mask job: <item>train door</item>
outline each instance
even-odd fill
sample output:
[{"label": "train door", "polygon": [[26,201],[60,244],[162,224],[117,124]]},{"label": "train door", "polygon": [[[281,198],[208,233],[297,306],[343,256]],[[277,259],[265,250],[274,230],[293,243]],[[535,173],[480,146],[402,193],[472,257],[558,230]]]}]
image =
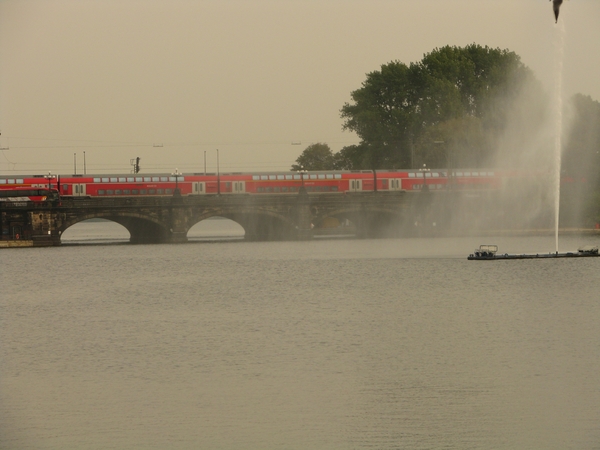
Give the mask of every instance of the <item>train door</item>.
[{"label": "train door", "polygon": [[76,196],[85,196],[86,194],[86,185],[84,184],[75,184],[75,183],[71,186],[73,186],[73,195]]},{"label": "train door", "polygon": [[233,193],[239,194],[241,193],[245,193],[245,181],[236,181],[234,182],[233,183]]},{"label": "train door", "polygon": [[401,180],[399,179],[390,179],[389,182],[389,190],[394,191],[401,190]]},{"label": "train door", "polygon": [[192,194],[195,195],[202,195],[206,193],[206,191],[205,182],[193,182],[192,185]]},{"label": "train door", "polygon": [[349,191],[351,192],[355,192],[362,191],[362,180],[358,179],[359,180],[353,180],[353,179],[349,181]]}]

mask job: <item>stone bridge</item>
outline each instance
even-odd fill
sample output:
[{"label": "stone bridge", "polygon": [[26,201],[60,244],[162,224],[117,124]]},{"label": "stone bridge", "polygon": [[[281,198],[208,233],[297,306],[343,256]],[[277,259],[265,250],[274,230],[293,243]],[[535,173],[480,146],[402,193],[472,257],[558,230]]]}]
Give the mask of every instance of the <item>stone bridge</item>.
[{"label": "stone bridge", "polygon": [[396,192],[371,192],[347,194],[324,194],[272,195],[224,195],[153,197],[63,198],[60,205],[0,204],[2,233],[2,240],[30,240],[35,245],[60,245],[61,234],[75,223],[96,218],[108,219],[122,225],[130,232],[130,243],[166,243],[185,242],[190,228],[200,221],[217,216],[228,218],[244,227],[246,240],[287,240],[312,238],[314,231],[330,218],[351,222],[357,235],[363,237],[378,237],[399,234],[413,215],[409,214],[414,205],[410,198],[415,196],[400,191]]}]

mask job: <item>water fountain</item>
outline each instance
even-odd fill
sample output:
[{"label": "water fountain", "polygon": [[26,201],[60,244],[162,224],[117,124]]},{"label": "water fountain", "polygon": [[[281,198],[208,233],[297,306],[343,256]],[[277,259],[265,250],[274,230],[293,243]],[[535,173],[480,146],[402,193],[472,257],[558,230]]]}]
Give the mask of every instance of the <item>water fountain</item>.
[{"label": "water fountain", "polygon": [[566,32],[564,21],[558,22],[558,10],[563,0],[554,2],[553,6],[556,19],[556,24],[554,32],[554,88],[552,92],[552,103],[554,142],[552,166],[553,166],[554,206],[554,218],[555,252],[532,254],[498,254],[498,247],[494,245],[482,245],[467,257],[471,260],[530,259],[537,259],[573,257],[593,257],[600,256],[598,246],[584,246],[573,252],[567,252],[559,253],[559,230],[561,161],[563,129],[563,100],[562,83],[565,36]]},{"label": "water fountain", "polygon": [[562,21],[555,27],[554,40],[555,55],[554,58],[554,95],[553,102],[554,124],[554,196],[555,218],[555,249],[558,254],[559,248],[558,240],[559,230],[560,192],[561,156],[562,148],[563,120],[562,77],[563,71],[564,49],[564,42],[565,30],[564,21]]}]

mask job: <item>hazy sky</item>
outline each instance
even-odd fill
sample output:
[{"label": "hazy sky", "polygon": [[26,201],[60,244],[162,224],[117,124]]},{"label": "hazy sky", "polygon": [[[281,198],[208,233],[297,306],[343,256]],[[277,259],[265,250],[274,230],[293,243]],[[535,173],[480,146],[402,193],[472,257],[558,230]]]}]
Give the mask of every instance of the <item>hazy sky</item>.
[{"label": "hazy sky", "polygon": [[[327,142],[334,151],[359,141],[354,133],[342,131],[339,110],[372,71],[395,59],[407,63],[419,61],[424,54],[444,45],[462,46],[473,43],[515,51],[549,90],[554,80],[553,45],[556,28],[549,0],[67,0],[0,0],[0,148],[0,174],[60,172],[73,173],[73,154],[77,154],[78,173],[82,173],[85,150],[88,173],[130,171],[129,160],[140,155],[143,172],[203,171],[205,150],[209,172],[216,169],[216,149],[219,149],[221,171],[286,170],[309,143]],[[582,93],[600,101],[600,0],[566,0],[559,19],[565,23],[564,94]]]}]

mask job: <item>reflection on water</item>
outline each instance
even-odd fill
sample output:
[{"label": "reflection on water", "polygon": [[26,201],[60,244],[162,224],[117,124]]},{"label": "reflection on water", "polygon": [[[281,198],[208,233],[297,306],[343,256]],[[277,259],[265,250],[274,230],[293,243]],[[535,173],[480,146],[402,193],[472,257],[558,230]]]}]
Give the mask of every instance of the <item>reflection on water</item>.
[{"label": "reflection on water", "polygon": [[[91,448],[262,449],[350,448],[354,449],[485,448],[595,448],[600,440],[600,351],[598,289],[600,258],[571,260],[475,262],[465,258],[483,240],[471,239],[410,239],[251,243],[247,242],[195,245],[77,246],[0,252],[3,292],[0,303],[0,448],[33,449]],[[529,239],[485,239],[508,252],[553,251],[553,237]],[[599,243],[597,238],[562,240],[563,249]]]}]

